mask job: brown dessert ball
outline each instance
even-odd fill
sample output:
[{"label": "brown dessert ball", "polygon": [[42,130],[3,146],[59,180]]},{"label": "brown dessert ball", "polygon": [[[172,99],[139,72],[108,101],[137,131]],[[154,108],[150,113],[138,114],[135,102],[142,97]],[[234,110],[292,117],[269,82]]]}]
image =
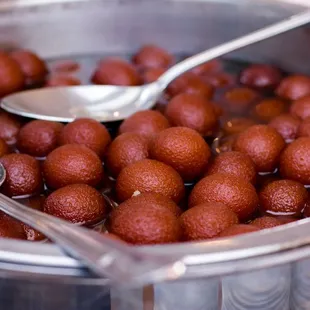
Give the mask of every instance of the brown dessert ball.
[{"label": "brown dessert ball", "polygon": [[72,76],[66,75],[62,75],[56,74],[58,75],[53,75],[49,77],[45,85],[47,87],[52,87],[71,86],[77,86],[81,85],[81,81],[77,78]]},{"label": "brown dessert ball", "polygon": [[1,157],[9,153],[10,153],[9,147],[8,146],[4,140],[0,138],[0,157]]},{"label": "brown dessert ball", "polygon": [[165,164],[155,160],[146,159],[130,165],[124,168],[119,175],[116,182],[116,192],[119,201],[124,201],[128,199],[137,191],[141,193],[148,192],[152,192],[161,194],[172,199],[174,202],[179,203],[184,196],[184,186],[183,181],[179,174],[171,167]]},{"label": "brown dessert ball", "polygon": [[16,143],[17,136],[21,126],[21,124],[13,115],[3,112],[4,113],[0,113],[0,138],[4,140],[8,145],[12,145]]},{"label": "brown dessert ball", "polygon": [[242,152],[248,154],[254,163],[258,172],[270,172],[274,171],[277,166],[279,157],[281,152],[285,146],[285,142],[281,135],[273,128],[266,125],[255,125],[250,127],[242,133],[240,133],[235,142],[233,148],[236,151]]},{"label": "brown dessert ball", "polygon": [[302,119],[302,120],[307,118],[310,117],[310,95],[306,95],[308,96],[301,97],[301,98],[294,101],[290,107],[290,113],[294,116],[299,118]]},{"label": "brown dessert ball", "polygon": [[0,97],[3,97],[11,93],[19,91],[24,87],[25,83],[25,78],[23,73],[20,67],[16,61],[3,52],[0,52]]},{"label": "brown dessert ball", "polygon": [[164,208],[154,208],[142,205],[138,205],[134,208],[120,205],[118,208],[113,210],[110,217],[109,226],[109,231],[129,243],[137,245],[150,244],[158,244],[178,242],[181,236],[181,231],[178,219],[171,211]]},{"label": "brown dessert ball", "polygon": [[244,131],[250,127],[254,125],[255,125],[255,121],[251,119],[247,118],[237,117],[238,118],[233,118],[227,121],[223,124],[222,128],[225,134],[229,135],[233,135],[238,134]]},{"label": "brown dessert ball", "polygon": [[96,84],[108,85],[131,86],[136,86],[141,84],[142,80],[138,72],[133,65],[126,61],[118,58],[108,58],[101,61],[98,66],[92,78],[92,82]]},{"label": "brown dessert ball", "polygon": [[219,202],[224,204],[227,206],[238,215],[239,220],[243,221],[249,219],[256,210],[258,205],[258,198],[255,189],[251,183],[243,179],[243,178],[222,173],[218,173],[206,177],[199,181],[194,187],[189,198],[189,207],[193,207],[205,202]]},{"label": "brown dessert ball", "polygon": [[145,84],[151,83],[157,81],[157,80],[165,71],[165,69],[161,68],[150,68],[146,70],[145,70],[142,75],[143,80]]},{"label": "brown dessert ball", "polygon": [[59,137],[59,145],[72,144],[80,144],[84,145],[88,147],[95,152],[98,156],[102,157],[105,153],[107,148],[111,141],[111,137],[108,131],[104,125],[97,121],[93,119],[85,118],[81,118],[75,120],[64,127]]},{"label": "brown dessert ball", "polygon": [[57,60],[57,61],[53,63],[53,66],[52,71],[58,73],[73,73],[77,71],[79,71],[80,67],[79,63],[73,60],[67,59],[63,60]]},{"label": "brown dessert ball", "polygon": [[280,220],[275,217],[269,216],[262,216],[264,217],[257,218],[251,222],[251,225],[257,226],[258,228],[263,229],[267,229],[282,225],[283,224]]},{"label": "brown dessert ball", "polygon": [[242,71],[240,75],[240,83],[246,86],[251,88],[255,88],[261,90],[273,90],[278,86],[282,79],[282,74],[280,70],[272,66],[264,64],[255,64],[251,65]]},{"label": "brown dessert ball", "polygon": [[256,171],[254,163],[248,155],[240,152],[232,151],[230,152],[220,153],[214,160],[208,168],[207,175],[209,175],[217,173],[221,173],[230,174],[230,175],[240,177],[247,181],[251,183],[255,183],[256,177]]},{"label": "brown dessert ball", "polygon": [[9,154],[3,156],[0,160],[6,170],[6,179],[2,186],[3,191],[8,197],[17,196],[32,195],[40,192],[43,188],[43,184],[39,162],[34,158],[28,155],[24,154]]},{"label": "brown dessert ball", "polygon": [[256,91],[249,88],[243,87],[237,87],[229,90],[225,92],[222,99],[221,100],[225,106],[230,112],[235,113],[245,113],[255,102],[259,100],[260,96]]},{"label": "brown dessert ball", "polygon": [[83,145],[73,144],[68,144],[57,148],[48,155],[43,165],[43,171],[45,180],[48,187],[52,189],[56,189],[71,184],[81,183],[95,186],[100,182],[103,177],[103,169],[101,161],[97,154],[87,147]]},{"label": "brown dessert ball", "polygon": [[190,128],[195,130],[204,136],[210,135],[212,131],[217,124],[218,118],[214,109],[214,106],[210,103],[203,97],[200,95],[183,93],[178,95],[171,99],[167,106],[166,111],[166,115],[171,125],[176,126],[182,126]]},{"label": "brown dessert ball", "polygon": [[221,88],[234,85],[235,84],[235,80],[233,76],[224,72],[216,72],[212,73],[204,74],[202,77],[203,81],[207,83],[215,88]]},{"label": "brown dessert ball", "polygon": [[3,238],[7,238],[25,240],[27,239],[26,235],[23,229],[22,223],[18,221],[6,214],[4,214],[1,210],[0,221],[0,237]]},{"label": "brown dessert ball", "polygon": [[291,100],[296,100],[310,94],[310,77],[302,75],[291,75],[291,76],[284,78],[276,90],[276,94],[282,98],[284,99]]},{"label": "brown dessert ball", "polygon": [[140,111],[135,113],[128,118],[120,125],[119,132],[121,134],[128,132],[132,132],[140,134],[148,138],[152,138],[158,133],[166,128],[171,127],[167,119],[161,113],[157,111],[146,110],[144,111]]},{"label": "brown dessert ball", "polygon": [[32,85],[36,85],[41,84],[43,83],[48,72],[47,66],[46,65],[44,61],[36,54],[30,51],[26,50],[19,50],[12,53],[11,56],[19,65],[26,79],[26,84],[31,86]]},{"label": "brown dessert ball", "polygon": [[289,114],[283,114],[274,118],[269,124],[269,126],[275,129],[283,138],[286,142],[289,142],[295,139],[301,122],[300,121],[299,119]]},{"label": "brown dessert ball", "polygon": [[142,68],[163,68],[165,69],[169,67],[174,61],[174,57],[168,52],[164,49],[158,46],[152,44],[148,44],[141,47],[141,49],[134,55],[132,59],[133,63]]},{"label": "brown dessert ball", "polygon": [[223,65],[220,59],[216,59],[209,61],[193,68],[191,71],[192,72],[198,75],[203,75],[211,73],[217,73],[222,70]]},{"label": "brown dessert ball", "polygon": [[266,212],[275,215],[300,215],[305,206],[308,196],[307,190],[305,188],[302,184],[295,181],[289,180],[281,180],[270,183],[266,186],[262,190],[259,195],[260,204],[260,208]]},{"label": "brown dessert ball", "polygon": [[194,130],[184,127],[171,127],[160,132],[154,139],[151,144],[150,150],[150,154],[152,158],[162,162],[172,167],[180,174],[184,181],[190,182],[198,178],[205,170],[209,161],[211,154],[210,148],[203,138]]},{"label": "brown dessert ball", "polygon": [[188,210],[181,215],[180,220],[183,237],[186,241],[195,240],[202,240],[214,238],[227,228],[233,225],[238,224],[238,218],[236,214],[228,207],[221,203],[213,202],[209,202],[200,204]]},{"label": "brown dessert ball", "polygon": [[161,194],[152,192],[148,192],[150,193],[142,193],[132,197],[126,201],[122,202],[120,206],[125,206],[129,208],[134,208],[142,206],[149,208],[151,207],[154,208],[161,209],[163,208],[169,210],[176,216],[180,216],[182,211],[181,210],[175,202],[169,198]]},{"label": "brown dessert ball", "polygon": [[222,238],[225,237],[230,237],[245,234],[259,231],[261,229],[258,227],[253,225],[247,224],[239,224],[231,226],[218,235]]},{"label": "brown dessert ball", "polygon": [[60,123],[41,120],[35,120],[28,123],[21,128],[18,134],[17,139],[17,147],[20,152],[28,154],[37,157],[44,157],[57,147],[57,140],[60,133],[64,126]]},{"label": "brown dessert ball", "polygon": [[89,225],[97,223],[105,218],[106,210],[105,202],[102,195],[97,190],[86,184],[71,184],[57,190],[50,194],[45,201],[43,209],[46,213],[66,220],[70,222],[86,225]]},{"label": "brown dessert ball", "polygon": [[300,121],[300,126],[298,127],[297,136],[298,137],[310,137],[310,117],[305,119],[301,122]]},{"label": "brown dessert ball", "polygon": [[275,98],[266,98],[268,99],[264,99],[261,101],[254,107],[253,112],[254,117],[258,120],[264,122],[268,122],[272,120],[274,118],[285,112],[286,106],[285,102],[279,99]]},{"label": "brown dessert ball", "polygon": [[191,72],[186,72],[171,82],[167,89],[168,94],[172,97],[173,97],[181,93],[193,93],[198,94],[206,98],[207,99],[211,99],[213,95],[214,90],[212,86],[203,81],[203,79],[195,74]]},{"label": "brown dessert ball", "polygon": [[300,219],[292,216],[278,216],[276,217],[282,224],[282,225],[291,223],[296,221]]},{"label": "brown dessert ball", "polygon": [[304,137],[297,139],[285,148],[281,155],[280,162],[280,173],[283,178],[291,179],[306,185],[310,185],[310,138]]},{"label": "brown dessert ball", "polygon": [[128,132],[120,135],[111,143],[108,149],[106,156],[106,162],[107,168],[113,177],[117,177],[123,168],[127,167],[129,165],[144,159],[148,158],[149,154],[148,140],[143,136],[139,134],[135,133]]}]

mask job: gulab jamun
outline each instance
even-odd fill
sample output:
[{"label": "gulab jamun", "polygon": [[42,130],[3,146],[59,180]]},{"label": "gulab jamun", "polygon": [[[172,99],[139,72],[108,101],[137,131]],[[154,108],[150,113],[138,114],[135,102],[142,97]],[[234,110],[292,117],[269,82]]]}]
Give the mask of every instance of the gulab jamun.
[{"label": "gulab jamun", "polygon": [[223,130],[226,135],[233,135],[238,134],[244,131],[250,127],[256,124],[254,120],[249,118],[237,117],[235,118],[230,119],[226,121],[225,121],[222,127]]},{"label": "gulab jamun", "polygon": [[46,82],[45,86],[48,87],[53,87],[72,86],[77,86],[81,85],[81,81],[77,78],[69,75],[59,74],[55,75],[50,76]]},{"label": "gulab jamun", "polygon": [[1,113],[0,114],[0,138],[4,140],[8,145],[14,145],[16,142],[18,133],[20,129],[21,125],[21,123],[13,115],[3,112]]},{"label": "gulab jamun", "polygon": [[6,170],[6,179],[2,186],[3,192],[10,197],[19,196],[33,195],[39,193],[43,188],[43,182],[39,162],[34,158],[28,155],[24,154],[17,154],[13,154],[4,155],[0,160]]},{"label": "gulab jamun", "polygon": [[142,73],[142,77],[145,84],[151,83],[157,81],[157,80],[165,71],[165,69],[161,68],[149,68]]},{"label": "gulab jamun", "polygon": [[307,191],[302,184],[292,180],[288,180],[282,179],[283,180],[276,181],[269,184],[263,188],[259,195],[260,207],[264,212],[269,213],[275,215],[294,215],[299,216],[304,208],[308,197]]},{"label": "gulab jamun", "polygon": [[101,61],[100,62],[95,72],[92,77],[92,82],[96,84],[108,85],[129,86],[136,86],[141,84],[142,80],[138,72],[133,65],[125,60],[117,58],[108,58]]},{"label": "gulab jamun", "polygon": [[249,182],[240,177],[229,175],[231,174],[217,173],[206,177],[199,181],[194,187],[189,198],[189,207],[193,207],[205,202],[219,202],[224,204],[227,206],[238,215],[239,220],[243,221],[249,219],[257,209],[258,203],[258,197],[254,186]]},{"label": "gulab jamun", "polygon": [[301,98],[309,94],[310,94],[310,77],[303,75],[292,75],[283,79],[279,85],[276,90],[276,94],[280,97],[284,99],[291,100],[296,100]]},{"label": "gulab jamun", "polygon": [[302,120],[307,118],[310,117],[310,95],[308,95],[306,96],[296,100],[291,104],[290,109],[290,113],[294,116],[299,118],[302,119]]},{"label": "gulab jamun", "polygon": [[167,93],[172,97],[173,97],[181,93],[185,93],[198,94],[206,98],[207,99],[211,99],[213,95],[214,91],[213,87],[209,84],[206,82],[204,82],[202,78],[191,72],[186,72],[180,76],[170,83],[167,89]]},{"label": "gulab jamun", "polygon": [[64,127],[59,136],[59,140],[58,141],[60,145],[71,144],[79,144],[84,145],[88,147],[92,150],[100,157],[104,155],[108,146],[111,141],[111,137],[108,131],[104,125],[97,121],[93,119],[85,118],[81,118],[75,120]]},{"label": "gulab jamun", "polygon": [[72,144],[68,144],[59,147],[49,153],[43,165],[43,170],[45,181],[48,187],[52,189],[57,189],[66,185],[80,183],[96,186],[103,178],[103,167],[100,159],[96,153],[84,145]]},{"label": "gulab jamun", "polygon": [[275,98],[266,98],[268,99],[264,99],[261,101],[254,107],[253,112],[253,116],[258,120],[264,122],[268,122],[272,120],[274,118],[284,113],[286,109],[286,105],[285,102],[279,99]]},{"label": "gulab jamun", "polygon": [[149,145],[148,141],[145,137],[141,135],[136,133],[129,132],[120,135],[113,140],[108,149],[106,155],[105,161],[107,168],[113,177],[117,177],[121,170],[129,165],[149,157]]},{"label": "gulab jamun", "polygon": [[210,148],[203,138],[195,131],[186,127],[171,127],[160,132],[153,140],[150,149],[150,154],[152,158],[162,162],[172,167],[180,174],[184,181],[190,182],[202,175],[206,168],[211,154]]},{"label": "gulab jamun", "polygon": [[169,210],[176,216],[180,216],[181,212],[181,210],[175,202],[169,198],[161,194],[153,192],[148,192],[150,193],[145,192],[132,197],[123,202],[122,202],[120,206],[126,206],[129,208],[135,208],[140,206],[144,206],[146,208],[154,208],[161,209],[163,208]]},{"label": "gulab jamun", "polygon": [[132,164],[124,168],[119,175],[116,182],[116,192],[118,200],[122,202],[128,199],[137,191],[141,193],[148,192],[152,192],[159,193],[172,199],[174,202],[179,203],[184,196],[184,190],[185,192],[183,181],[180,175],[171,167],[161,162],[154,160],[146,159]]},{"label": "gulab jamun", "polygon": [[306,137],[302,137],[297,139],[287,146],[282,153],[280,159],[280,172],[282,177],[285,178],[297,181],[305,185],[310,185],[310,138]]},{"label": "gulab jamun", "polygon": [[0,219],[0,237],[3,238],[7,238],[25,240],[27,239],[26,233],[25,233],[23,228],[22,223],[16,220],[10,216],[1,212]]},{"label": "gulab jamun", "polygon": [[14,59],[3,52],[0,52],[0,97],[3,97],[14,92],[16,92],[22,90],[25,84],[25,77],[19,65]]},{"label": "gulab jamun", "polygon": [[118,236],[123,240],[131,244],[139,245],[154,244],[172,243],[180,241],[181,235],[181,230],[178,218],[169,210],[164,208],[154,208],[142,205],[132,208],[126,205],[122,206],[120,205],[118,208],[113,210],[109,219],[109,232],[110,232]]},{"label": "gulab jamun", "polygon": [[297,137],[310,137],[310,117],[305,119],[304,119],[300,124],[299,128],[298,126]]},{"label": "gulab jamun", "polygon": [[205,98],[201,96],[196,94],[192,94],[182,93],[172,98],[168,104],[165,113],[171,125],[176,126],[182,126],[190,128],[195,130],[204,136],[210,135],[217,124],[218,120],[216,113],[212,104],[208,102]]},{"label": "gulab jamun", "polygon": [[205,202],[207,203],[200,204],[186,211],[181,215],[180,220],[183,238],[188,241],[193,240],[202,240],[214,238],[218,235],[224,230],[233,225],[238,224],[238,218],[236,214],[228,207],[221,203],[213,202]]},{"label": "gulab jamun", "polygon": [[259,231],[260,229],[259,227],[249,224],[237,224],[232,226],[231,226],[225,230],[220,233],[219,236],[220,238],[227,237],[231,237],[245,234]]},{"label": "gulab jamun", "polygon": [[283,138],[286,142],[290,142],[296,138],[300,124],[301,123],[299,119],[294,116],[290,114],[283,114],[274,118],[269,124],[269,126],[275,129]]},{"label": "gulab jamun", "polygon": [[220,72],[222,69],[223,65],[220,59],[213,59],[213,60],[206,62],[192,69],[191,72],[192,72],[198,75],[204,76],[205,74],[216,73]]},{"label": "gulab jamun", "polygon": [[158,46],[152,44],[148,44],[141,47],[141,49],[134,55],[132,59],[133,63],[142,68],[162,68],[166,69],[167,68],[174,62],[174,56],[164,49]]},{"label": "gulab jamun", "polygon": [[10,153],[10,152],[9,148],[7,144],[4,140],[0,138],[0,157],[1,157],[9,153]]},{"label": "gulab jamun", "polygon": [[275,217],[269,216],[264,216],[257,218],[251,222],[251,226],[252,225],[259,227],[261,229],[269,229],[274,227],[279,226],[283,224],[280,220]]},{"label": "gulab jamun", "polygon": [[34,120],[24,125],[20,130],[17,136],[17,147],[20,152],[28,154],[32,156],[39,157],[44,157],[57,147],[58,136],[63,128],[63,124],[60,123],[41,120]]},{"label": "gulab jamun", "polygon": [[250,157],[246,154],[240,152],[234,151],[227,152],[221,153],[215,157],[213,161],[210,165],[207,171],[207,175],[209,175],[217,173],[221,173],[230,174],[230,175],[240,177],[249,182],[255,183],[256,177],[256,169],[254,164]]},{"label": "gulab jamun", "polygon": [[45,200],[43,208],[44,212],[49,214],[66,220],[73,223],[82,224],[86,226],[97,223],[104,219],[106,212],[105,202],[103,196],[94,188],[86,184],[71,184],[58,189],[50,194]]},{"label": "gulab jamun", "polygon": [[140,111],[135,113],[128,118],[120,125],[119,132],[121,134],[128,132],[132,132],[140,134],[148,138],[153,138],[157,133],[171,126],[165,116],[164,116],[159,112],[157,111],[147,110],[144,111]]},{"label": "gulab jamun", "polygon": [[281,152],[285,146],[285,142],[281,135],[273,128],[266,125],[254,125],[243,132],[239,134],[233,146],[234,150],[248,154],[254,163],[258,172],[273,172],[276,168],[278,164],[278,160]]},{"label": "gulab jamun", "polygon": [[257,89],[262,90],[274,90],[278,86],[282,79],[282,74],[280,70],[270,65],[264,64],[253,64],[248,67],[241,72],[240,77],[240,83],[248,87]]},{"label": "gulab jamun", "polygon": [[204,74],[202,77],[203,81],[207,83],[213,87],[217,89],[223,88],[225,87],[232,86],[235,84],[235,80],[233,76],[227,73],[223,72],[210,72],[212,73]]},{"label": "gulab jamun", "polygon": [[48,69],[44,61],[36,54],[28,50],[17,50],[12,53],[11,56],[19,65],[26,79],[26,84],[29,86],[34,86],[43,84],[46,76],[48,72]]}]

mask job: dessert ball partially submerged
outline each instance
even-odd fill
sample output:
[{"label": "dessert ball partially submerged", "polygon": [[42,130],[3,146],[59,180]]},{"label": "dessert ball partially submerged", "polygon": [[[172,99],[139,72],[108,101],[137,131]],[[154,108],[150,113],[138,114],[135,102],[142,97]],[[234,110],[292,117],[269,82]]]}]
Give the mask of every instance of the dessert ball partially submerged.
[{"label": "dessert ball partially submerged", "polygon": [[1,111],[0,116],[0,138],[4,140],[8,145],[14,145],[16,142],[18,133],[20,129],[21,125],[21,123],[12,115]]},{"label": "dessert ball partially submerged", "polygon": [[181,215],[180,220],[182,230],[183,238],[188,241],[193,240],[201,240],[210,239],[215,237],[221,233],[222,231],[235,224],[238,224],[238,218],[236,214],[228,207],[221,203],[213,202],[205,202],[207,203],[200,204],[188,210]]},{"label": "dessert ball partially submerged", "polygon": [[85,118],[81,118],[75,120],[64,127],[59,137],[59,145],[72,144],[79,144],[84,145],[88,147],[92,150],[100,157],[104,155],[108,146],[111,141],[111,137],[108,131],[104,125],[97,121],[93,119]]},{"label": "dessert ball partially submerged", "polygon": [[14,196],[18,196],[33,195],[39,193],[43,188],[43,182],[39,162],[34,158],[28,155],[24,154],[9,154],[3,156],[0,160],[6,170],[6,179],[1,188],[6,195],[11,197]]},{"label": "dessert ball partially submerged", "polygon": [[0,157],[1,157],[9,153],[10,153],[9,147],[8,146],[4,140],[0,138]]},{"label": "dessert ball partially submerged", "polygon": [[283,138],[286,142],[290,142],[296,138],[301,121],[296,117],[290,114],[283,114],[274,118],[269,124],[269,126],[275,129]]},{"label": "dessert ball partially submerged", "polygon": [[310,138],[303,137],[297,139],[287,146],[281,155],[280,162],[280,172],[282,177],[285,178],[297,181],[305,185],[310,185]]},{"label": "dessert ball partially submerged", "polygon": [[282,74],[280,70],[272,66],[264,64],[255,64],[249,66],[241,72],[240,77],[240,83],[248,87],[255,88],[261,90],[272,90],[276,88],[280,83],[282,78]]},{"label": "dessert ball partially submerged", "polygon": [[300,124],[299,128],[298,126],[297,137],[310,137],[310,117],[305,119],[304,119]]},{"label": "dessert ball partially submerged", "polygon": [[224,122],[224,123],[222,126],[222,128],[225,134],[228,135],[234,135],[240,133],[244,131],[248,128],[256,124],[254,120],[250,119],[251,118],[235,117],[237,118],[232,118]]},{"label": "dessert ball partially submerged", "polygon": [[152,192],[147,193],[146,191],[146,193],[142,193],[132,197],[125,201],[120,205],[125,206],[129,208],[134,208],[142,206],[156,208],[161,209],[163,208],[171,211],[175,216],[179,216],[181,214],[181,210],[174,201],[167,197],[161,194]]},{"label": "dessert ball partially submerged", "polygon": [[24,86],[25,84],[25,77],[19,65],[14,59],[3,52],[0,52],[0,97],[3,97],[14,92],[20,91]]},{"label": "dessert ball partially submerged", "polygon": [[180,174],[184,181],[192,181],[196,179],[201,175],[202,175],[206,168],[211,154],[210,148],[203,138],[195,131],[189,128],[183,127],[172,127],[161,132],[156,136],[152,142],[150,150],[151,157],[172,167]]},{"label": "dessert ball partially submerged", "polygon": [[240,221],[244,221],[250,218],[256,210],[258,205],[258,199],[255,188],[253,186],[250,182],[244,180],[243,178],[222,173],[216,173],[218,174],[213,174],[204,178],[196,184],[191,193],[189,199],[189,207],[193,207],[205,202],[218,202],[224,204],[237,214]]},{"label": "dessert ball partially submerged", "polygon": [[264,122],[268,122],[270,121],[279,115],[284,113],[286,109],[286,105],[285,102],[277,98],[269,98],[261,100],[255,107],[254,106],[253,113],[254,117],[258,120]]},{"label": "dessert ball partially submerged", "polygon": [[147,139],[143,136],[139,134],[135,133],[128,132],[120,135],[113,140],[108,149],[106,156],[106,161],[105,161],[107,168],[113,177],[117,177],[121,170],[129,165],[144,159],[148,158],[149,154],[149,144]]},{"label": "dessert ball partially submerged", "polygon": [[294,116],[303,120],[309,117],[310,117],[310,95],[306,95],[308,96],[301,97],[300,99],[296,100],[291,104],[290,109],[290,113]]},{"label": "dessert ball partially submerged", "polygon": [[148,138],[153,138],[156,134],[171,126],[168,121],[160,112],[156,111],[147,110],[145,111],[140,111],[135,113],[125,120],[122,123],[119,128],[119,133],[122,134],[128,132],[132,132],[140,134]]},{"label": "dessert ball partially submerged", "polygon": [[108,58],[101,61],[100,62],[95,72],[92,77],[92,82],[96,84],[110,85],[127,86],[136,86],[141,84],[142,80],[138,72],[133,65],[125,60],[118,58]]},{"label": "dessert ball partially submerged", "polygon": [[284,180],[275,181],[269,184],[263,188],[259,195],[260,207],[262,209],[267,213],[275,215],[290,215],[299,216],[304,208],[308,197],[308,192],[302,184],[295,181],[282,179]]},{"label": "dessert ball partially submerged", "polygon": [[66,185],[80,183],[95,186],[100,182],[103,176],[103,169],[101,161],[97,154],[87,147],[83,145],[73,144],[68,144],[57,148],[48,155],[43,165],[43,170],[45,181],[48,187],[52,189],[57,189]]},{"label": "dessert ball partially submerged", "polygon": [[167,106],[165,113],[171,125],[176,126],[182,126],[190,128],[195,130],[204,136],[210,135],[217,124],[218,118],[214,106],[203,97],[200,95],[183,93],[178,95],[171,99]]},{"label": "dessert ball partially submerged", "polygon": [[69,75],[59,74],[55,74],[51,76],[50,76],[47,81],[45,85],[47,87],[52,87],[71,86],[77,86],[81,85],[81,81],[77,78]]},{"label": "dessert ball partially submerged", "polygon": [[130,165],[124,168],[119,175],[116,182],[116,192],[119,201],[124,201],[128,199],[137,191],[141,193],[150,192],[158,193],[172,199],[174,202],[179,203],[184,196],[184,188],[183,181],[179,174],[171,167],[161,162],[155,160],[145,159]]},{"label": "dessert ball partially submerged", "polygon": [[221,153],[217,156],[215,158],[209,167],[207,173],[207,175],[218,173],[224,173],[243,178],[245,180],[254,184],[256,180],[256,171],[254,163],[248,155],[243,153],[234,151],[227,152]]},{"label": "dessert ball partially submerged", "polygon": [[90,186],[85,184],[72,184],[61,188],[55,191],[48,196],[44,203],[44,212],[77,224],[89,225],[97,223],[104,219],[106,212],[105,202],[102,195],[96,190]]},{"label": "dessert ball partially submerged", "polygon": [[142,77],[145,84],[151,83],[156,81],[165,71],[165,69],[161,68],[151,68],[144,70],[144,72],[142,73]]},{"label": "dessert ball partially submerged", "polygon": [[283,79],[280,84],[276,90],[276,94],[280,97],[284,99],[291,100],[296,100],[310,94],[310,77],[303,75],[292,75]]},{"label": "dessert ball partially submerged", "polygon": [[260,229],[259,227],[249,224],[239,224],[231,226],[230,227],[223,231],[219,234],[219,237],[223,238],[224,237],[231,237],[245,234],[259,231]]},{"label": "dessert ball partially submerged", "polygon": [[265,125],[257,125],[250,127],[242,133],[240,133],[235,142],[233,148],[236,151],[242,152],[248,154],[254,163],[258,172],[273,172],[277,166],[279,157],[281,152],[285,146],[285,142],[281,135],[273,128]]},{"label": "dessert ball partially submerged", "polygon": [[133,208],[129,205],[125,205],[121,204],[118,208],[112,211],[109,221],[109,231],[129,243],[137,245],[172,243],[180,241],[181,235],[181,228],[178,219],[175,214],[169,210],[164,208],[152,207],[152,203],[145,205],[137,205]]},{"label": "dessert ball partially submerged", "polygon": [[47,66],[43,60],[36,54],[28,50],[17,50],[10,55],[19,65],[26,79],[26,84],[29,86],[34,86],[43,84],[45,80],[48,70]]},{"label": "dessert ball partially submerged", "polygon": [[58,143],[57,144],[58,137],[63,127],[61,123],[45,121],[43,120],[34,120],[24,125],[20,130],[17,136],[17,147],[20,152],[28,154],[37,157],[44,157],[57,147]]},{"label": "dessert ball partially submerged", "polygon": [[263,216],[258,218],[257,218],[251,222],[251,226],[252,225],[259,227],[261,229],[267,229],[275,227],[281,225],[283,225],[283,222],[277,218],[276,217],[268,216]]},{"label": "dessert ball partially submerged", "polygon": [[162,68],[166,69],[167,68],[174,62],[174,58],[173,55],[172,55],[162,48],[158,46],[152,44],[148,44],[141,47],[141,48],[133,57],[132,61],[137,65],[142,68]]},{"label": "dessert ball partially submerged", "polygon": [[3,238],[8,238],[26,240],[27,238],[26,234],[24,231],[22,223],[16,220],[8,215],[1,213],[0,216],[0,237]]}]

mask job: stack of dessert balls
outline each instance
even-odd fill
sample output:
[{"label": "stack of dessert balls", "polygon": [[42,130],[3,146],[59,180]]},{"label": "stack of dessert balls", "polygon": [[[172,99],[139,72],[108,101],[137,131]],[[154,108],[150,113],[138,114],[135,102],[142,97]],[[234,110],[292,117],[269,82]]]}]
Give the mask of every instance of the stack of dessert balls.
[{"label": "stack of dessert balls", "polygon": [[[299,74],[288,74],[269,64],[250,64],[235,75],[225,70],[225,61],[214,60],[185,73],[170,84],[153,110],[139,111],[119,124],[102,124],[93,119],[81,118],[68,124],[20,118],[0,111],[0,160],[7,172],[7,178],[1,189],[4,194],[43,212],[92,229],[103,225],[105,234],[117,240],[135,245],[165,244],[216,239],[254,232],[292,222],[310,215],[310,207],[307,188],[310,183],[310,77]],[[28,88],[80,85],[78,74],[81,64],[68,60],[50,67],[35,53],[24,49],[10,53],[0,52],[0,97]],[[88,83],[134,86],[153,82],[176,62],[177,57],[157,45],[145,45],[129,60],[116,57],[106,57],[100,61]],[[37,241],[45,238],[42,234],[4,214],[0,215],[0,236]]]}]

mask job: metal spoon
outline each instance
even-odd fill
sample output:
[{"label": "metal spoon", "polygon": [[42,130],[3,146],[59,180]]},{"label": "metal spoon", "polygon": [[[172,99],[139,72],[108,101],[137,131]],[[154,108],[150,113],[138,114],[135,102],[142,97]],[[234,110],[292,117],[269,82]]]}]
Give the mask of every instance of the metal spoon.
[{"label": "metal spoon", "polygon": [[226,43],[202,52],[183,61],[174,66],[164,73],[157,81],[150,84],[138,87],[102,86],[93,85],[87,86],[49,88],[27,91],[4,97],[1,104],[2,108],[12,113],[27,117],[64,122],[69,122],[76,118],[83,117],[90,117],[102,122],[108,122],[122,120],[139,110],[144,110],[153,107],[159,97],[170,82],[185,72],[201,64],[228,53],[249,45],[272,37],[303,25],[310,22],[310,10],[293,16],[285,20]]},{"label": "metal spoon", "polygon": [[[0,210],[11,216],[36,229],[48,237],[58,245],[66,252],[79,260],[98,276],[107,278],[119,285],[133,286],[147,284],[157,280],[167,279],[167,276],[171,279],[177,278],[185,272],[185,267],[183,263],[172,257],[165,257],[161,255],[140,253],[134,249],[135,247],[117,242],[91,230],[72,224],[60,219],[25,206],[0,193]],[[0,162],[0,187],[6,179],[6,170]]]}]

